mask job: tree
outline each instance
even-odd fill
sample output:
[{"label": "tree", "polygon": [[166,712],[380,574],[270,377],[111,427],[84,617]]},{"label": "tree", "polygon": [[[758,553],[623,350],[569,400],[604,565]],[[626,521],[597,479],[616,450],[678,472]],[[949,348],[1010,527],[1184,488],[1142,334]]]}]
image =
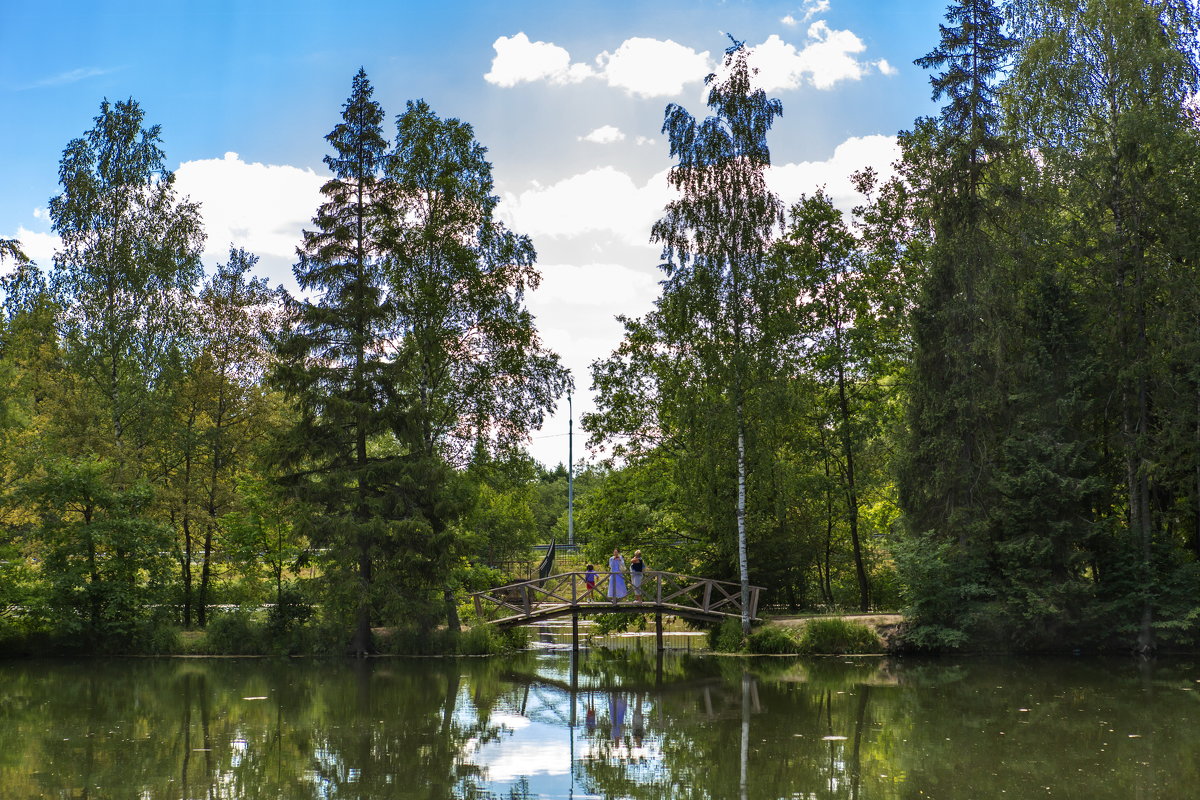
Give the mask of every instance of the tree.
[{"label": "tree", "polygon": [[[446,535],[447,525],[464,510],[449,503],[438,509],[434,499],[457,493],[450,468],[463,468],[479,446],[497,452],[510,451],[542,422],[545,414],[571,383],[557,356],[542,346],[532,317],[524,304],[524,293],[539,286],[534,246],[528,237],[510,231],[493,217],[497,202],[485,148],[475,140],[471,126],[457,119],[440,119],[423,100],[411,101],[397,119],[395,146],[387,161],[386,172],[394,208],[387,230],[386,274],[397,322],[395,386],[405,397],[405,417],[393,432],[412,458],[423,460],[430,483],[412,499],[413,523],[422,526],[427,573],[450,577],[455,551]],[[449,625],[457,630],[453,585],[441,586]]]},{"label": "tree", "polygon": [[[947,565],[913,565],[909,578],[922,574],[953,575],[951,592],[970,602],[979,600],[989,545],[985,511],[995,502],[993,475],[997,438],[1005,425],[997,340],[1007,336],[1011,305],[1000,272],[997,234],[997,168],[1008,146],[1000,131],[996,84],[1015,44],[1004,32],[1003,21],[992,0],[969,0],[949,8],[939,45],[916,64],[943,71],[931,77],[934,99],[946,98],[939,120],[919,119],[913,131],[901,136],[906,153],[902,170],[923,198],[921,206],[933,237],[912,318],[913,349],[908,402],[908,428],[898,478],[910,535],[929,544],[914,550],[918,558],[949,559]],[[930,604],[916,610],[933,629],[946,631],[946,642],[958,641],[960,605]]]},{"label": "tree", "polygon": [[[678,161],[666,178],[679,193],[652,229],[652,240],[662,244],[662,269],[667,273],[655,310],[642,320],[625,320],[625,340],[611,357],[592,366],[600,411],[583,419],[594,440],[615,439],[620,453],[644,458],[656,446],[668,447],[695,486],[683,488],[705,504],[725,504],[725,481],[731,474],[737,495],[708,521],[708,530],[695,533],[720,539],[731,516],[736,528],[736,562],[743,595],[743,627],[749,631],[748,487],[753,454],[748,410],[757,393],[769,397],[767,386],[786,372],[785,364],[791,321],[787,283],[766,259],[768,244],[782,223],[782,203],[766,186],[766,169],[771,165],[766,133],[783,106],[753,86],[744,45],[736,40],[727,51],[721,73],[708,76],[708,106],[715,114],[700,122],[676,103],[667,106],[663,130],[671,144],[671,157]],[[731,449],[736,454],[731,465],[725,456]]]},{"label": "tree", "polygon": [[[168,489],[170,514],[179,531],[184,626],[190,625],[194,614],[199,625],[205,626],[214,566],[214,549],[219,520],[238,504],[237,480],[255,461],[255,447],[265,436],[273,410],[262,382],[267,364],[267,340],[278,310],[278,294],[268,288],[265,280],[250,275],[258,258],[240,249],[231,248],[227,263],[219,264],[192,302],[189,317],[191,324],[178,377],[173,383],[174,413],[169,435],[160,444],[160,459]],[[197,561],[200,567],[198,588],[192,566]]]},{"label": "tree", "polygon": [[204,239],[197,205],[176,197],[173,175],[166,167],[159,126],[143,127],[144,112],[133,99],[112,104],[105,100],[93,128],[67,145],[59,165],[63,193],[50,199],[49,210],[54,229],[63,243],[55,255],[54,283],[63,298],[62,335],[69,359],[97,400],[97,430],[82,433],[83,438],[99,437],[93,446],[112,452],[118,475],[137,476],[138,451],[147,444],[157,405],[152,400],[177,353],[185,301],[200,275],[199,253]]},{"label": "tree", "polygon": [[1097,0],[1080,4],[1051,1],[1015,3],[1024,41],[1010,90],[1015,127],[1027,132],[1026,146],[1038,150],[1047,176],[1061,189],[1066,273],[1089,309],[1088,334],[1102,372],[1098,383],[1116,389],[1102,422],[1106,448],[1117,456],[1123,488],[1118,492],[1128,539],[1097,560],[1107,587],[1101,586],[1121,616],[1137,616],[1137,649],[1154,648],[1156,612],[1173,604],[1179,564],[1178,546],[1168,534],[1171,489],[1160,466],[1165,458],[1154,435],[1165,411],[1177,405],[1164,389],[1170,382],[1162,365],[1175,360],[1172,343],[1179,341],[1171,324],[1194,328],[1194,304],[1180,316],[1155,313],[1167,301],[1184,309],[1193,299],[1186,287],[1194,285],[1197,259],[1194,237],[1179,237],[1175,226],[1191,222],[1179,201],[1195,194],[1196,128],[1186,106],[1200,84],[1197,50],[1198,23],[1195,4],[1186,0],[1147,3],[1130,0]]},{"label": "tree", "polygon": [[59,633],[78,634],[90,648],[104,650],[130,646],[146,631],[146,622],[153,616],[156,602],[164,601],[170,529],[148,516],[153,488],[144,480],[125,488],[112,488],[122,482],[108,473],[112,465],[99,459],[54,459],[42,464],[43,474],[27,483],[28,496],[38,511],[44,562],[42,571],[49,588],[49,608],[55,618],[54,627]]},{"label": "tree", "polygon": [[387,212],[381,176],[388,146],[382,132],[383,109],[372,99],[373,90],[363,69],[353,79],[351,94],[343,107],[342,119],[326,138],[335,151],[324,160],[334,176],[321,187],[325,199],[313,220],[315,230],[305,232],[294,273],[301,289],[314,295],[311,299],[286,298],[284,328],[276,341],[278,361],[273,377],[276,384],[295,408],[296,422],[283,432],[274,456],[284,483],[300,500],[314,507],[305,531],[316,546],[326,548],[331,561],[326,572],[331,581],[342,581],[353,609],[352,651],[361,655],[372,650],[371,626],[377,607],[374,564],[395,533],[399,484],[405,480],[404,463],[388,442],[392,430],[402,427],[393,343],[397,332],[394,310],[382,265],[381,225]]},{"label": "tree", "polygon": [[663,130],[669,139],[671,157],[678,161],[668,174],[668,182],[681,196],[669,204],[652,231],[652,240],[663,244],[664,289],[657,307],[672,345],[692,348],[709,393],[732,408],[735,432],[737,495],[735,510],[738,572],[742,585],[743,631],[749,633],[749,572],[746,524],[747,446],[746,401],[754,358],[769,362],[775,358],[768,341],[772,308],[758,292],[770,281],[760,281],[770,240],[782,223],[782,203],[766,186],[765,173],[771,162],[765,136],[775,117],[782,113],[782,104],[754,87],[745,47],[735,40],[726,52],[722,75],[708,75],[708,104],[715,115],[699,121],[677,104],[667,106]]},{"label": "tree", "polygon": [[888,267],[887,261],[872,260],[825,193],[803,198],[791,208],[791,223],[785,237],[776,243],[772,254],[795,279],[800,332],[797,347],[803,355],[805,371],[822,390],[815,403],[817,428],[830,431],[838,444],[836,459],[849,530],[861,611],[869,610],[870,589],[860,528],[864,489],[872,484],[865,471],[867,443],[881,435],[887,422],[889,384],[898,371],[900,360],[899,332],[888,315],[906,286],[889,275],[879,275],[873,267]]}]

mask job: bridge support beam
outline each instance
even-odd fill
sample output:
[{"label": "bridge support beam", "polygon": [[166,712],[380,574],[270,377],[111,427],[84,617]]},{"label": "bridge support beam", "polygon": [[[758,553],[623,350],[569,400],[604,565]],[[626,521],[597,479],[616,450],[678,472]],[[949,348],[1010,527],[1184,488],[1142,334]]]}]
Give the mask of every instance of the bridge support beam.
[{"label": "bridge support beam", "polygon": [[572,649],[573,653],[578,653],[579,617],[578,613],[572,613]]},{"label": "bridge support beam", "polygon": [[661,653],[664,649],[663,636],[663,622],[661,613],[655,613],[655,626],[657,651]]}]

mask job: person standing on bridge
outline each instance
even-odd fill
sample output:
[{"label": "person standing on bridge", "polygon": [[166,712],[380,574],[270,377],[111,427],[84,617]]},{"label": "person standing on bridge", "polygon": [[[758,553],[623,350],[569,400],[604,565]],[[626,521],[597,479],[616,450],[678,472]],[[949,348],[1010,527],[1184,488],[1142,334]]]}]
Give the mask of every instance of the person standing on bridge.
[{"label": "person standing on bridge", "polygon": [[609,560],[609,579],[607,591],[607,595],[613,603],[625,597],[627,593],[624,575],[625,563],[617,548],[614,548],[613,555]]},{"label": "person standing on bridge", "polygon": [[590,602],[594,600],[595,587],[597,578],[597,572],[592,564],[588,562],[584,576],[586,590],[585,597]]},{"label": "person standing on bridge", "polygon": [[636,600],[640,601],[644,600],[641,588],[645,566],[640,550],[636,550],[630,562],[630,573],[631,581]]}]

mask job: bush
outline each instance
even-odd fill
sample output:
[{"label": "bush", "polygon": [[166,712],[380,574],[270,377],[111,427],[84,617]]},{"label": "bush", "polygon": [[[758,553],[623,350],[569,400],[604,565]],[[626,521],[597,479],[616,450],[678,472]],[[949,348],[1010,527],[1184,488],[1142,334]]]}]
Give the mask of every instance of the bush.
[{"label": "bush", "polygon": [[518,627],[502,630],[487,624],[480,624],[469,629],[458,637],[458,653],[464,655],[491,655],[515,652],[527,648],[529,641],[528,628]]},{"label": "bush", "polygon": [[721,622],[709,630],[708,637],[709,649],[718,652],[742,652],[744,644],[740,620],[731,618]]},{"label": "bush", "polygon": [[862,624],[839,618],[808,620],[799,643],[801,652],[815,654],[879,653],[882,649],[876,634],[868,627]]},{"label": "bush", "polygon": [[789,629],[777,626],[765,626],[759,628],[751,633],[747,640],[747,648],[751,653],[760,654],[796,654],[800,652],[800,644]]},{"label": "bush", "polygon": [[255,655],[267,652],[264,626],[253,619],[253,612],[245,608],[238,609],[215,614],[209,621],[206,627],[206,642],[205,649],[214,654],[239,655]]}]

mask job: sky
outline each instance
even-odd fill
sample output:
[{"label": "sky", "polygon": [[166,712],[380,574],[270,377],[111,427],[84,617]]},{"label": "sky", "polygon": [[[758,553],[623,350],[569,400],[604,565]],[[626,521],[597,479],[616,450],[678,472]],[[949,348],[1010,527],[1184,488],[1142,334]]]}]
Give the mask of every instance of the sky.
[{"label": "sky", "polygon": [[[667,103],[681,104],[699,118],[706,113],[703,78],[717,66],[732,36],[753,48],[760,86],[783,103],[784,113],[770,132],[771,185],[788,204],[823,187],[845,211],[855,203],[848,176],[867,165],[886,175],[896,154],[895,134],[934,110],[927,74],[911,63],[936,45],[944,0],[671,0],[416,2],[401,0],[333,3],[302,0],[157,0],[153,2],[0,0],[0,238],[16,237],[39,266],[50,268],[56,241],[45,208],[58,192],[58,162],[67,143],[91,128],[102,100],[137,99],[149,124],[161,125],[163,147],[181,193],[201,203],[207,231],[205,268],[225,260],[231,244],[259,255],[259,274],[294,291],[295,249],[320,200],[328,133],[338,121],[356,70],[364,67],[391,127],[407,101],[424,98],[439,116],[467,121],[489,152],[502,221],[534,240],[543,282],[527,299],[544,340],[574,375],[575,459],[589,459],[578,417],[593,408],[589,364],[614,350],[623,333],[615,315],[639,316],[650,310],[660,288],[659,250],[648,237],[668,198],[669,145],[660,131]],[[549,466],[566,461],[568,417],[565,399],[530,441],[530,453]]]}]

